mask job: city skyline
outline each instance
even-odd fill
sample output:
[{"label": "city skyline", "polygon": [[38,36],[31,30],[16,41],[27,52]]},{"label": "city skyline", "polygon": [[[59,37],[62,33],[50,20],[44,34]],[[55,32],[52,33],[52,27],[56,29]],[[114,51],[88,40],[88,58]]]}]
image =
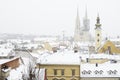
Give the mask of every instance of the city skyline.
[{"label": "city skyline", "polygon": [[120,25],[119,23],[120,15],[119,17],[120,11],[119,0],[77,0],[62,0],[58,1],[54,0],[31,0],[22,0],[18,1],[14,0],[5,0],[7,1],[1,0],[0,3],[0,33],[12,33],[25,34],[52,35],[62,35],[62,32],[65,31],[65,35],[68,36],[74,36],[75,22],[77,14],[77,6],[79,9],[80,27],[84,26],[82,25],[83,17],[85,16],[86,6],[87,6],[88,17],[90,20],[90,32],[94,37],[94,31],[96,20],[97,15],[99,12],[100,17],[100,21],[102,25],[101,27],[102,29],[102,36],[105,37],[114,36],[116,37],[120,35],[119,29]]}]

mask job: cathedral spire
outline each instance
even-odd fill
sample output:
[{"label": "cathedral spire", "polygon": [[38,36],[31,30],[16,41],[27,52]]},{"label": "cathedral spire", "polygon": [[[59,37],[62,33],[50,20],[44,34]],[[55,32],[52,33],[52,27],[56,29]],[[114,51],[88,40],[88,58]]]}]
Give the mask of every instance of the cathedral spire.
[{"label": "cathedral spire", "polygon": [[80,24],[79,13],[79,9],[77,5],[77,11],[76,22],[75,26],[74,39],[76,41],[80,41]]},{"label": "cathedral spire", "polygon": [[79,27],[80,26],[80,22],[79,15],[79,9],[77,5],[77,15],[76,20],[77,18],[76,23],[76,25],[77,23]]},{"label": "cathedral spire", "polygon": [[79,15],[79,10],[77,5],[77,18]]},{"label": "cathedral spire", "polygon": [[87,5],[86,7],[85,16],[86,20],[88,16],[87,15]]},{"label": "cathedral spire", "polygon": [[79,9],[77,5],[77,11],[76,22],[76,26],[79,30],[80,28],[80,22],[79,13]]},{"label": "cathedral spire", "polygon": [[90,29],[90,20],[88,18],[87,11],[87,7],[86,5],[85,14],[85,15],[83,19],[83,25],[84,29],[82,30],[86,31],[89,31]]}]

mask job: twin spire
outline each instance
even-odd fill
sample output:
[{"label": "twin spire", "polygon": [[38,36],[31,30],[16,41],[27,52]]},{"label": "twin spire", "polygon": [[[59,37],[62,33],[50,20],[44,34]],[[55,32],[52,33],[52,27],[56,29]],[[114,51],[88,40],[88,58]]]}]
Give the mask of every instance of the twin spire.
[{"label": "twin spire", "polygon": [[[76,25],[80,26],[80,22],[79,13],[79,9],[77,5],[77,12],[76,21]],[[88,17],[87,12],[87,8],[86,6],[85,17],[84,17],[87,21]]]},{"label": "twin spire", "polygon": [[85,18],[87,19],[88,18],[87,13],[87,8],[86,6]]}]

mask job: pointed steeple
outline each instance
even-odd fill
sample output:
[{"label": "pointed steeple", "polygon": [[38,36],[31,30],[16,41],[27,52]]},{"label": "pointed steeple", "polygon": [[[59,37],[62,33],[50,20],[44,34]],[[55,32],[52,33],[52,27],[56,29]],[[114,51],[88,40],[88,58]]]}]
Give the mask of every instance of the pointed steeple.
[{"label": "pointed steeple", "polygon": [[79,17],[79,10],[77,5],[77,17]]},{"label": "pointed steeple", "polygon": [[99,12],[97,15],[97,19],[95,20],[97,20],[97,24],[100,24]]},{"label": "pointed steeple", "polygon": [[99,12],[97,15],[96,24],[95,23],[96,29],[98,28],[101,28],[100,20],[99,16]]},{"label": "pointed steeple", "polygon": [[79,13],[79,9],[77,5],[77,11],[76,22],[75,26],[74,39],[76,41],[80,41],[80,24]]},{"label": "pointed steeple", "polygon": [[79,13],[79,9],[77,5],[77,11],[76,22],[76,26],[80,27],[80,22]]},{"label": "pointed steeple", "polygon": [[87,13],[87,5],[86,7],[85,16],[86,20],[88,18]]},{"label": "pointed steeple", "polygon": [[90,29],[90,20],[88,18],[87,11],[87,7],[86,5],[85,15],[83,19],[83,25],[84,29],[82,30],[86,31],[89,31]]}]

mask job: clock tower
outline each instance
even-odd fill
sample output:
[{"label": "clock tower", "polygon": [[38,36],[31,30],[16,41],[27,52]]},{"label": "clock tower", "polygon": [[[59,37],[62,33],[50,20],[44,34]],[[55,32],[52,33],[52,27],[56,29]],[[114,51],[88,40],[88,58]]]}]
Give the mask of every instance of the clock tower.
[{"label": "clock tower", "polygon": [[95,51],[97,52],[101,45],[102,38],[101,37],[101,29],[102,31],[100,22],[99,13],[96,20],[96,22],[95,27],[96,25],[95,30]]}]

